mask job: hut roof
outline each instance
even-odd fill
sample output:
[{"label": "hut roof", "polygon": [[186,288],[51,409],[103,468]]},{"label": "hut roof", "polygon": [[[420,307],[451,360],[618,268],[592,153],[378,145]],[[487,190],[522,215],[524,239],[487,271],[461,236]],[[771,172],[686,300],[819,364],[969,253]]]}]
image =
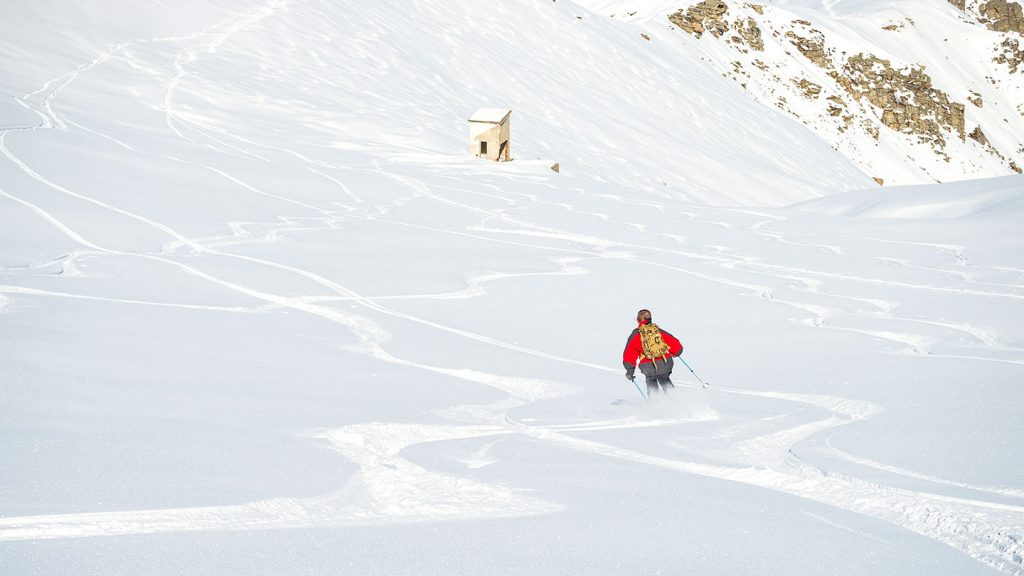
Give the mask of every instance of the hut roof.
[{"label": "hut roof", "polygon": [[469,119],[470,122],[480,122],[500,124],[504,122],[512,112],[510,109],[488,108],[483,108],[476,111]]}]

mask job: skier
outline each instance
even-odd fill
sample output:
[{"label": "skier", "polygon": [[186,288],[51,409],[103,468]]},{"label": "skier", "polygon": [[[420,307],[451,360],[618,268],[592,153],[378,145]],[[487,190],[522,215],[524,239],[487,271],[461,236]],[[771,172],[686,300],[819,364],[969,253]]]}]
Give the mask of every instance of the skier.
[{"label": "skier", "polygon": [[637,314],[638,327],[632,331],[627,341],[623,356],[623,364],[626,370],[626,378],[633,382],[635,370],[639,361],[639,369],[646,378],[648,395],[674,388],[670,378],[673,367],[673,357],[677,357],[683,352],[683,345],[671,334],[662,330],[652,322],[650,310],[642,309]]}]

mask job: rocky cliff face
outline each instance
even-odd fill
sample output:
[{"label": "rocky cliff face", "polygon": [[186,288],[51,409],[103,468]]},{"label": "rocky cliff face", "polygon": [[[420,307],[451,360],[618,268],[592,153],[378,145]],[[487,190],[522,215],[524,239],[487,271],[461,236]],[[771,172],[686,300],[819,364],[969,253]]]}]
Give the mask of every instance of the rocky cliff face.
[{"label": "rocky cliff face", "polygon": [[946,135],[952,132],[962,140],[965,134],[965,104],[950,101],[949,95],[933,87],[931,78],[925,73],[923,68],[911,66],[905,69],[894,69],[891,62],[869,54],[860,53],[849,58],[840,69],[829,69],[829,76],[854,100],[864,100],[882,113],[881,122],[886,128],[903,133],[917,136],[920,142],[931,144],[937,151],[946,147]]},{"label": "rocky cliff face", "polygon": [[[801,0],[775,5],[719,0],[703,0],[688,5],[684,4],[659,17],[675,35],[663,34],[665,41],[692,42],[725,76],[735,79],[752,97],[779,109],[813,129],[877,180],[890,184],[908,184],[1020,173],[1024,163],[1024,19],[1021,3],[1009,0],[896,1],[864,0],[846,14],[836,11],[842,4],[829,5]],[[635,20],[646,29],[659,20],[652,14],[649,20]]]},{"label": "rocky cliff face", "polygon": [[[1024,34],[1024,11],[1020,4],[1003,0],[994,0],[984,3],[972,5],[972,15],[977,16],[980,22],[984,24],[991,30],[1001,32],[1015,32],[1019,34]],[[967,11],[966,6],[957,6],[963,11]]]}]

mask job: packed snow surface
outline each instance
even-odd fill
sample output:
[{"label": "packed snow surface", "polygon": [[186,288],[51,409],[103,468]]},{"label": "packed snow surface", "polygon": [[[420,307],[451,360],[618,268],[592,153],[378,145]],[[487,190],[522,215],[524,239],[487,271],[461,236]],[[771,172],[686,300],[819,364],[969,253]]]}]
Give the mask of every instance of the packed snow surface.
[{"label": "packed snow surface", "polygon": [[[264,4],[188,2],[168,6],[106,2],[39,2],[0,9],[0,415],[0,566],[9,574],[1024,574],[1024,326],[1024,249],[1020,177],[864,194],[871,180],[800,125],[755,103],[678,47],[649,45],[630,28],[564,1],[357,3],[292,0]],[[621,351],[641,306],[686,345],[671,394],[647,398],[622,376]],[[513,162],[493,163],[466,156],[467,117],[482,106],[512,108]]]}]

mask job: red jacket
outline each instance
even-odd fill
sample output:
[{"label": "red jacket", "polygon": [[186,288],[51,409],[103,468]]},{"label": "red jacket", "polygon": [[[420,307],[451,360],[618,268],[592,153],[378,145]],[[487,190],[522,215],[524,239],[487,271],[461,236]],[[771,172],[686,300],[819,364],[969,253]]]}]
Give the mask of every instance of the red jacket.
[{"label": "red jacket", "polygon": [[[638,358],[640,364],[648,362],[652,362],[652,360],[643,356],[643,349],[638,328],[633,330],[628,339],[625,348],[623,356],[623,365],[628,370],[634,369],[638,363]],[[659,328],[663,340],[669,347],[669,356],[679,356],[683,350],[683,346],[680,341],[669,333]]]}]

